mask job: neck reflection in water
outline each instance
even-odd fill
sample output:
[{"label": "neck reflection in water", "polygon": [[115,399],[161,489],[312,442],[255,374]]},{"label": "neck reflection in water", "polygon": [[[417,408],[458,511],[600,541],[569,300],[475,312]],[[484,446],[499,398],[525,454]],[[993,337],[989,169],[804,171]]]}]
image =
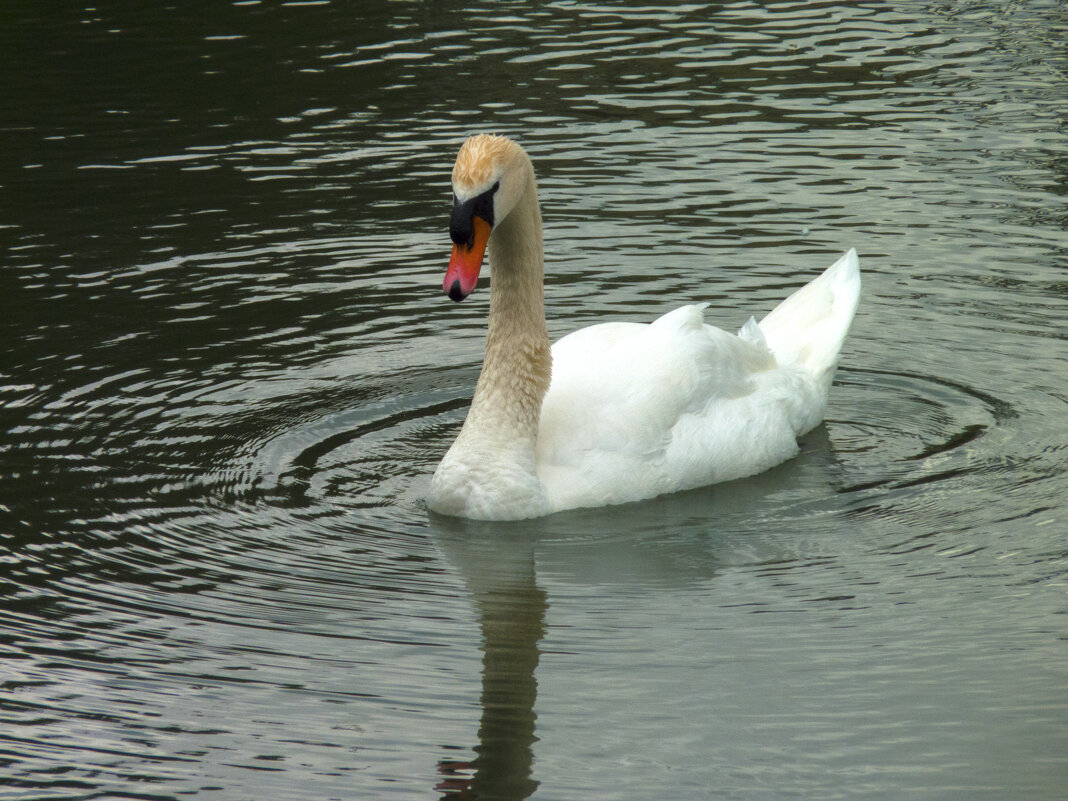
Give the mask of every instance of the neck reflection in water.
[{"label": "neck reflection in water", "polygon": [[444,777],[436,789],[449,801],[476,799],[480,801],[520,801],[531,796],[539,784],[532,778],[533,746],[536,741],[534,706],[537,694],[536,670],[540,654],[538,646],[545,632],[546,594],[536,583],[533,544],[529,535],[504,531],[499,525],[436,519],[439,541],[446,556],[462,575],[480,617],[483,656],[481,705],[482,713],[474,761],[468,762],[446,759],[439,762],[438,771]]}]

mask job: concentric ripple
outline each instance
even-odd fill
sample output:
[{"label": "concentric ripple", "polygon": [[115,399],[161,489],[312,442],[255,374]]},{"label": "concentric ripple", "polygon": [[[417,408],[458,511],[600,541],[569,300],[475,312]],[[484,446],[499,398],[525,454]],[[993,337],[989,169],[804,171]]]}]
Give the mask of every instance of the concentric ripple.
[{"label": "concentric ripple", "polygon": [[953,381],[928,376],[882,372],[855,368],[843,370],[838,377],[846,396],[835,405],[850,404],[853,420],[829,420],[835,434],[836,453],[849,470],[865,476],[866,482],[842,487],[845,493],[881,488],[892,489],[939,481],[990,469],[1002,461],[993,446],[984,442],[984,438],[997,435],[997,428],[1018,416],[1010,404],[989,394]]}]

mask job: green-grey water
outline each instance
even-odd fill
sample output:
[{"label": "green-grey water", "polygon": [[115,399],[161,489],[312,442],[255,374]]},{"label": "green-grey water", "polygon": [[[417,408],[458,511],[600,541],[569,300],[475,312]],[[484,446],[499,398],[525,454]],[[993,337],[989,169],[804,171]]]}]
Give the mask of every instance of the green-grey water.
[{"label": "green-grey water", "polygon": [[[0,722],[0,797],[15,799],[1036,799],[1064,799],[1068,785],[1068,298],[1068,12],[1063,2],[434,3],[238,2],[205,6],[48,4],[17,1],[0,8]],[[597,320],[648,320],[684,302],[709,301],[708,319],[733,330],[852,247],[859,250],[866,283],[823,426],[805,438],[800,457],[759,477],[638,504],[510,524],[471,524],[428,515],[422,501],[433,468],[459,427],[479,368],[488,292],[454,305],[440,291],[448,254],[449,170],[460,141],[474,132],[508,133],[526,146],[538,168],[546,230],[548,324],[554,338]]]}]

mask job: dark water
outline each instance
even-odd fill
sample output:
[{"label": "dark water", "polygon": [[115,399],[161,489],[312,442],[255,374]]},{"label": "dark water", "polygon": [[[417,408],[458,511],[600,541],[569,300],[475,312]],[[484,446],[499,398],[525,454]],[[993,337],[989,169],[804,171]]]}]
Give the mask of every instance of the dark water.
[{"label": "dark water", "polygon": [[[1058,799],[1068,786],[1068,70],[1068,12],[1063,2],[735,3],[719,4],[237,2],[199,7],[6,3],[0,11],[0,283],[0,797],[13,799],[170,798],[785,799]],[[451,159],[466,134],[508,132],[529,148],[540,173],[547,234],[549,327],[554,337],[593,320],[649,319],[685,301],[710,300],[713,320],[734,328],[856,245],[866,285],[828,413],[798,459],[755,479],[615,509],[574,512],[522,524],[478,525],[428,517],[421,500],[431,471],[459,426],[478,370],[487,292],[457,306],[442,296]]]}]

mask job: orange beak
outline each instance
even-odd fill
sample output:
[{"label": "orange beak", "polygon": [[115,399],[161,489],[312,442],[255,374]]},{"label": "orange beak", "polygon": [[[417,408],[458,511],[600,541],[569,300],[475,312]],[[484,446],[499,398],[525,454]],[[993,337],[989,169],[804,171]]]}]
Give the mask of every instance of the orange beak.
[{"label": "orange beak", "polygon": [[444,291],[453,301],[461,301],[475,289],[491,230],[490,224],[475,214],[472,218],[474,236],[471,245],[454,244],[452,253],[443,284]]}]

